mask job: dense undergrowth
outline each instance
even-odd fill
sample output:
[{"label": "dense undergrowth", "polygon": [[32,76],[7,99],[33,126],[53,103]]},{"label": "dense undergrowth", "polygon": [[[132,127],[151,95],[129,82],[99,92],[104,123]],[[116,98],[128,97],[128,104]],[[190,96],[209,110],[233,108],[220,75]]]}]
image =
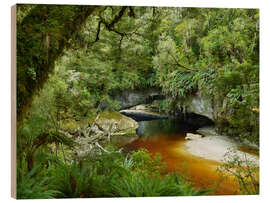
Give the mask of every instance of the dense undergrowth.
[{"label": "dense undergrowth", "polygon": [[179,174],[174,174],[160,175],[165,168],[161,161],[161,157],[152,158],[145,150],[140,150],[126,155],[118,152],[106,153],[102,153],[93,157],[89,156],[86,160],[75,160],[71,163],[65,163],[59,160],[53,160],[48,159],[41,162],[29,172],[24,175],[18,168],[18,174],[17,179],[18,183],[17,188],[17,198],[21,199],[36,198],[72,198],[107,197],[133,197],[156,196],[169,196],[192,195],[205,195],[210,191],[196,189]]}]

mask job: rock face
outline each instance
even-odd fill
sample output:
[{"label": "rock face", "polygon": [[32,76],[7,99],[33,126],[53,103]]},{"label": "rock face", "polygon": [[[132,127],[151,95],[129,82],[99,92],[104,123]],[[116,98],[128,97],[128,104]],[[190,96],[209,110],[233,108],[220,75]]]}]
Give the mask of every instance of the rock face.
[{"label": "rock face", "polygon": [[154,100],[162,99],[166,98],[162,95],[160,90],[152,89],[147,89],[143,90],[125,90],[113,97],[113,99],[119,102],[120,103],[121,109],[129,108],[133,106],[135,106],[141,104],[151,103]]},{"label": "rock face", "polygon": [[[114,100],[118,101],[120,105],[122,110],[124,109],[128,109],[133,106],[132,110],[146,110],[142,104],[147,104],[151,103],[155,100],[161,100],[166,98],[163,94],[162,96],[161,90],[155,89],[147,89],[143,90],[125,90],[113,97]],[[186,107],[187,113],[192,113],[206,117],[213,121],[214,119],[214,109],[212,108],[211,101],[203,96],[199,90],[196,94],[192,95],[186,100],[184,102]],[[128,115],[122,112],[121,112],[122,114],[126,115]]]},{"label": "rock face", "polygon": [[129,110],[121,110],[120,113],[127,116],[132,118],[133,119],[137,121],[145,121],[149,120],[164,119],[168,119],[168,116],[159,114],[154,112],[152,112],[145,110],[133,110],[127,109]]},{"label": "rock face", "polygon": [[214,120],[214,110],[211,105],[211,101],[208,99],[202,96],[201,92],[199,90],[195,95],[189,96],[191,97],[187,100],[189,101],[185,101],[187,108],[187,112],[189,113],[193,113],[207,117],[212,120]]}]

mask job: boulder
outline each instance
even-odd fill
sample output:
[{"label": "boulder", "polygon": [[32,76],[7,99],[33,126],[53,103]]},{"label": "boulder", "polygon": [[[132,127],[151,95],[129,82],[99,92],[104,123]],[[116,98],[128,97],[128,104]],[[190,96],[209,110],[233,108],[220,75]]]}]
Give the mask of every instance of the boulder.
[{"label": "boulder", "polygon": [[208,126],[200,128],[197,130],[195,131],[204,136],[217,136],[219,135],[216,131],[214,127],[215,126]]},{"label": "boulder", "polygon": [[190,133],[187,133],[185,139],[186,140],[193,140],[197,139],[202,138],[202,135]]},{"label": "boulder", "polygon": [[111,132],[109,133],[117,135],[117,133],[121,135],[133,136],[135,135],[136,137],[136,130],[138,127],[138,123],[134,120],[133,119],[123,115],[121,113],[113,111],[106,111],[99,114],[97,119],[96,119],[95,123],[101,131],[102,131],[106,133]]}]

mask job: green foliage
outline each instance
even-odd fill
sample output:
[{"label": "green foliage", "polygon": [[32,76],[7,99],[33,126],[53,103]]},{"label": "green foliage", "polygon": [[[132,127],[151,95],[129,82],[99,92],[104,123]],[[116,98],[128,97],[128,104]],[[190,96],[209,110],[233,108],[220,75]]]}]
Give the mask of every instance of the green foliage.
[{"label": "green foliage", "polygon": [[[182,110],[185,106],[185,102],[192,94],[198,90],[211,101],[210,105],[214,107],[216,111],[215,123],[221,132],[228,133],[234,136],[239,136],[258,143],[259,135],[259,114],[251,109],[258,109],[259,103],[259,20],[259,11],[255,9],[200,9],[182,8],[179,13],[170,12],[161,22],[160,28],[165,32],[160,36],[157,48],[157,53],[153,58],[153,63],[156,73],[157,79],[165,94],[179,103]],[[179,20],[174,19],[176,13],[181,15]],[[171,105],[170,107],[175,108],[179,110],[179,105]]]},{"label": "green foliage", "polygon": [[137,197],[170,196],[174,196],[205,195],[210,191],[196,191],[191,184],[184,183],[183,179],[178,176],[174,174],[172,175],[168,175],[161,177],[162,176],[149,177],[145,175],[138,175],[133,173],[128,176],[124,176],[120,182],[115,179],[111,181],[112,192],[114,196],[129,197]]},{"label": "green foliage", "polygon": [[65,83],[57,77],[52,77],[48,84],[44,88],[39,97],[36,97],[30,110],[30,112],[24,120],[24,126],[18,126],[17,141],[17,153],[18,167],[22,167],[24,161],[27,161],[28,172],[34,167],[34,158],[36,153],[40,150],[46,148],[49,144],[64,145],[71,147],[74,145],[74,141],[67,137],[62,133],[60,131],[61,127],[61,120],[66,116],[68,107],[71,103],[67,90],[67,87]]},{"label": "green foliage", "polygon": [[219,172],[225,172],[230,175],[238,182],[239,188],[239,194],[248,195],[255,195],[259,194],[259,168],[252,160],[248,160],[246,156],[242,160],[234,151],[230,151],[226,154],[224,159],[225,163],[221,165],[218,169]]},{"label": "green foliage", "polygon": [[49,190],[51,178],[46,177],[42,177],[38,172],[37,174],[38,167],[35,167],[29,172],[24,176],[22,178],[20,172],[17,176],[17,198],[20,199],[47,199],[54,198],[57,194],[61,193],[59,191],[50,189]]},{"label": "green foliage", "polygon": [[165,91],[165,94],[172,96],[173,99],[185,99],[186,96],[191,94],[197,90],[197,82],[195,79],[194,74],[193,72],[175,71],[173,72],[168,74],[167,77],[168,77],[166,82],[163,83],[163,86],[162,86]]},{"label": "green foliage", "polygon": [[58,197],[131,197],[154,196],[194,195],[200,195],[207,194],[208,191],[195,190],[191,183],[186,183],[185,180],[178,175],[174,174],[170,174],[163,176],[160,173],[164,167],[161,163],[161,158],[159,157],[152,158],[144,149],[136,152],[132,152],[131,155],[124,155],[120,153],[102,153],[101,155],[93,157],[88,160],[82,160],[69,165],[63,165],[56,169],[54,173],[54,181],[55,188],[61,192]]},{"label": "green foliage", "polygon": [[75,145],[74,141],[58,131],[52,130],[48,125],[48,121],[43,119],[42,117],[32,117],[26,121],[25,120],[25,125],[18,128],[17,139],[17,166],[22,168],[25,161],[27,164],[28,171],[32,170],[34,166],[34,162],[36,153],[43,148],[46,148],[50,144],[54,143],[58,145],[65,145],[71,147]]},{"label": "green foliage", "polygon": [[58,160],[46,168],[36,167],[24,175],[19,171],[17,178],[18,185],[17,186],[17,198],[23,199],[30,198],[72,198],[107,197],[131,197],[154,196],[203,195],[208,194],[209,191],[196,189],[182,177],[176,174],[160,175],[165,168],[161,161],[161,157],[157,156],[153,158],[144,150],[140,150],[127,155],[116,152],[106,153],[104,152],[99,155],[94,156],[84,160],[76,160],[72,163],[65,163]]},{"label": "green foliage", "polygon": [[17,117],[19,122],[22,122],[27,110],[26,108],[30,106],[33,97],[43,86],[47,80],[49,75],[53,70],[55,61],[62,53],[64,48],[68,45],[71,38],[74,38],[74,34],[78,32],[88,16],[93,12],[96,7],[94,6],[74,6],[42,5],[17,5],[18,10],[19,20],[17,24],[17,80]]},{"label": "green foliage", "polygon": [[54,178],[53,179],[52,184],[54,185],[53,188],[59,192],[57,197],[64,198],[75,198],[81,197],[79,198],[87,197],[91,197],[95,195],[95,191],[98,190],[98,187],[102,187],[101,184],[102,176],[98,176],[96,172],[92,166],[90,165],[82,167],[76,162],[75,162],[70,165],[65,164],[63,163],[51,172]]},{"label": "green foliage", "polygon": [[237,71],[226,71],[223,73],[221,73],[217,80],[216,85],[217,88],[221,90],[222,93],[226,94],[228,90],[231,90],[235,88],[241,84],[242,83],[241,80],[240,73]]},{"label": "green foliage", "polygon": [[151,156],[145,149],[141,149],[141,150],[133,152],[131,155],[130,159],[132,160],[134,166],[139,169],[144,170],[151,173],[153,175],[156,173],[161,173],[166,168],[164,164],[162,164],[162,160],[161,155],[157,154],[153,159]]},{"label": "green foliage", "polygon": [[242,131],[241,135],[240,133],[241,138],[244,138],[256,143],[259,143],[259,112],[254,110],[259,105],[257,100],[258,96],[258,87],[254,87],[249,89],[250,90],[246,90],[243,88],[239,87],[230,91],[227,96],[229,97],[230,104],[230,108],[232,108],[232,112],[231,117],[229,117],[230,126],[233,130],[233,133],[237,133],[240,131]]}]

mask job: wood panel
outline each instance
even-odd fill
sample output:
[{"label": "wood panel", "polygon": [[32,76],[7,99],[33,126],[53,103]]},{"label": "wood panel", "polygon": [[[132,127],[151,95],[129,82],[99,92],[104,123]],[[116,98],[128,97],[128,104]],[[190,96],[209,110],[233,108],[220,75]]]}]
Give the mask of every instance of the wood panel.
[{"label": "wood panel", "polygon": [[11,196],[16,199],[16,5],[15,5],[11,7]]}]

